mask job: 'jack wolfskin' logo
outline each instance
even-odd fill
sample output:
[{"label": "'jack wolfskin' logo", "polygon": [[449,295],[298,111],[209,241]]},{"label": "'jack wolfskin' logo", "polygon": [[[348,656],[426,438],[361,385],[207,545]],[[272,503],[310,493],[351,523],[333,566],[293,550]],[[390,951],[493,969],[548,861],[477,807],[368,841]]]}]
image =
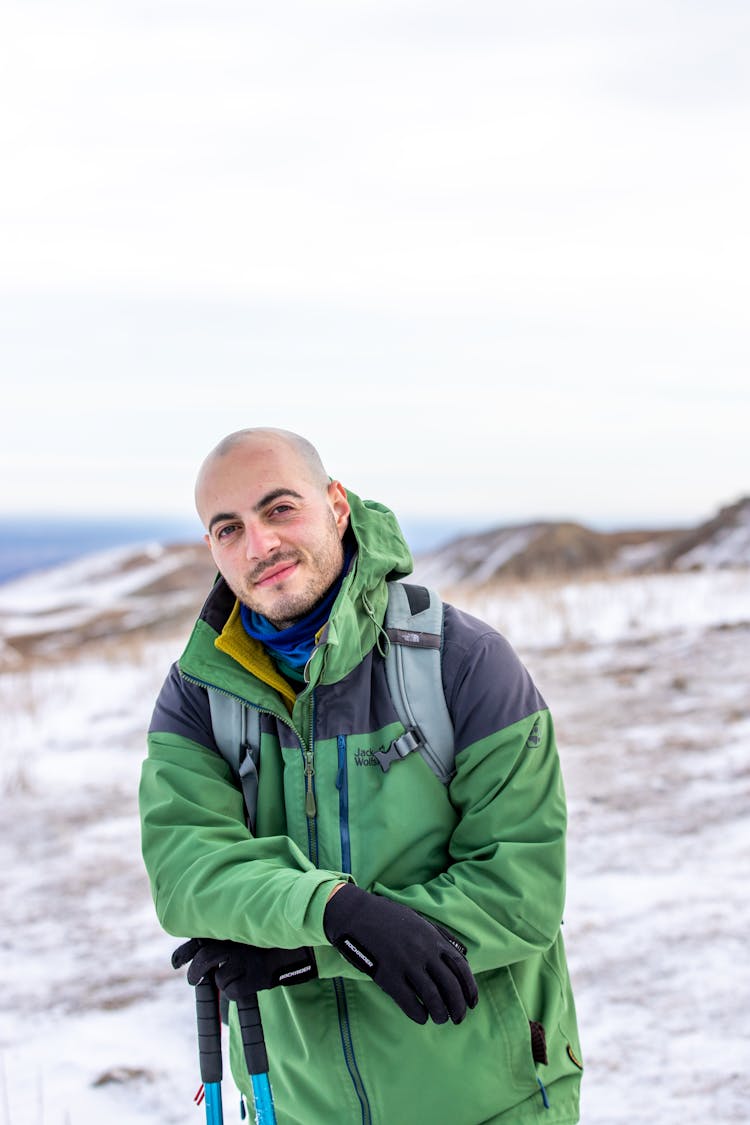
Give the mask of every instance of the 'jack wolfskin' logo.
[{"label": "'jack wolfskin' logo", "polygon": [[[376,756],[376,750],[369,748],[359,748],[354,755],[354,761],[357,766],[376,766],[379,764]],[[384,749],[382,745],[379,749],[381,753]]]},{"label": "'jack wolfskin' logo", "polygon": [[527,745],[531,748],[535,748],[539,746],[542,740],[542,737],[540,727],[540,720],[537,719],[527,739]]}]

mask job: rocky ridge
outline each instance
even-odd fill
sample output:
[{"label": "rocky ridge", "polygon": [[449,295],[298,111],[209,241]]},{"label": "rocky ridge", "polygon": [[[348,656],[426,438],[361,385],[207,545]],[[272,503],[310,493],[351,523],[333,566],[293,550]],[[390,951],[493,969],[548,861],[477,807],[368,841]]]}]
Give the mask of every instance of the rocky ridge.
[{"label": "rocky ridge", "polygon": [[617,576],[750,566],[750,496],[723,508],[714,516],[694,528],[659,529],[600,532],[579,523],[542,521],[495,528],[481,533],[457,538],[417,558],[415,573],[425,583],[441,586],[481,588],[508,580],[526,581],[589,577]]}]

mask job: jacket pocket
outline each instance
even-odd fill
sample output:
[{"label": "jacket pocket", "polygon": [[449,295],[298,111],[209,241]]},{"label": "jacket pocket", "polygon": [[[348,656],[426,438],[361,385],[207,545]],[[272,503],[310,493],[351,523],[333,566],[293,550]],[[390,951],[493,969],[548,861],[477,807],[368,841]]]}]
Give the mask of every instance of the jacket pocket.
[{"label": "jacket pocket", "polygon": [[[497,1035],[493,1038],[502,1057],[500,1064],[505,1077],[520,1094],[530,1096],[539,1090],[532,1040],[532,1025],[518,992],[510,970],[504,967],[482,975],[480,979],[494,1013],[494,1025],[497,1029]],[[536,1031],[537,1053],[543,1032]]]}]

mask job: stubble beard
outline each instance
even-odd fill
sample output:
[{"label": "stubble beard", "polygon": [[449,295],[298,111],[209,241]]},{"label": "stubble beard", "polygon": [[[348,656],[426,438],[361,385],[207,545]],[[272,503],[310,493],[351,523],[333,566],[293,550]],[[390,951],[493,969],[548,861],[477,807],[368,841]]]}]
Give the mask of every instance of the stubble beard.
[{"label": "stubble beard", "polygon": [[[343,545],[339,536],[334,515],[330,512],[329,529],[325,539],[317,549],[303,551],[287,550],[278,552],[247,575],[242,589],[232,589],[243,605],[265,617],[278,629],[287,629],[308,614],[326,594],[341,573],[344,557]],[[281,589],[275,591],[272,587],[265,597],[256,593],[254,584],[270,569],[283,562],[296,562],[303,566],[307,566],[310,572],[302,590],[287,593]]]}]

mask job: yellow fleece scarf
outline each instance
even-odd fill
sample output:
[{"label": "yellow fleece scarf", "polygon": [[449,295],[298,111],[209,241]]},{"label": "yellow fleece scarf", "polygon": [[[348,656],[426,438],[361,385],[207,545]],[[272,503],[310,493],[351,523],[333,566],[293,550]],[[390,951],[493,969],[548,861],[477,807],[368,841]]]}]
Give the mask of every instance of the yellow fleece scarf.
[{"label": "yellow fleece scarf", "polygon": [[290,684],[281,674],[260,642],[249,636],[242,623],[240,615],[240,604],[238,599],[221,633],[214,642],[216,648],[230,656],[249,672],[279,692],[290,714],[296,699],[296,693]]}]

